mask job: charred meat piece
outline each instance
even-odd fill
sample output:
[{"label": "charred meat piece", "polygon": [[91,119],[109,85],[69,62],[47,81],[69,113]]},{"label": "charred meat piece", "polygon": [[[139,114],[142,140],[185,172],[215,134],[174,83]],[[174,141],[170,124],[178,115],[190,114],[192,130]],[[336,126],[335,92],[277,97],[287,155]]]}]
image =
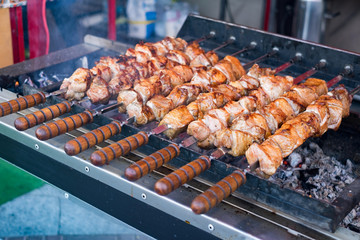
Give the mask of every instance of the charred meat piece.
[{"label": "charred meat piece", "polygon": [[86,93],[87,97],[88,96],[92,103],[97,104],[95,103],[107,104],[111,96],[108,88],[108,84],[104,79],[99,76],[95,76],[89,88]]}]

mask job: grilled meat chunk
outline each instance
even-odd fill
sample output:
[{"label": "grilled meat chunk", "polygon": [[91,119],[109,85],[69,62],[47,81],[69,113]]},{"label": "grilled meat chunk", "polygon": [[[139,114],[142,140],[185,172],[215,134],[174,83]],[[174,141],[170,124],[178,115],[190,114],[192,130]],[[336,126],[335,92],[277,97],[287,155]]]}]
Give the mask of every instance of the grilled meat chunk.
[{"label": "grilled meat chunk", "polygon": [[95,76],[89,88],[86,93],[87,97],[88,96],[92,103],[97,104],[95,103],[107,104],[111,96],[108,88],[108,84],[104,79],[99,76]]}]

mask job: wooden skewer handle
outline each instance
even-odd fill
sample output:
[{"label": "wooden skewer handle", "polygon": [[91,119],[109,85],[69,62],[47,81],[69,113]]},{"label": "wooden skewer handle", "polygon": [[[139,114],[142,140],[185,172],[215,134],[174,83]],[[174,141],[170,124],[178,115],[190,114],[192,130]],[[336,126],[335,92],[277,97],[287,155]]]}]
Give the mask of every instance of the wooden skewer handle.
[{"label": "wooden skewer handle", "polygon": [[180,154],[180,147],[175,144],[170,144],[170,145],[134,163],[127,168],[126,167],[125,173],[125,177],[130,180],[134,181],[138,179],[161,166],[176,157]]},{"label": "wooden skewer handle", "polygon": [[90,159],[92,163],[93,164],[99,166],[106,164],[107,164],[114,159],[121,156],[125,155],[131,151],[132,151],[143,145],[148,143],[148,135],[144,132],[140,132],[134,135],[128,137],[110,145],[94,152],[91,154]]},{"label": "wooden skewer handle", "polygon": [[35,132],[37,138],[41,140],[47,140],[49,139],[65,133],[92,122],[93,120],[93,114],[89,111],[84,111],[84,112],[67,117],[44,125],[37,128]]},{"label": "wooden skewer handle", "polygon": [[96,145],[96,144],[100,143],[121,132],[121,123],[117,121],[113,121],[113,122],[93,130],[74,139],[69,141],[65,144],[64,149],[67,154],[72,156],[77,154]]},{"label": "wooden skewer handle", "polygon": [[214,207],[227,197],[242,185],[246,183],[246,177],[245,173],[239,170],[235,170],[234,172],[221,180],[213,186],[198,196],[192,201],[191,206],[193,212],[197,214],[201,214],[206,212],[210,209]]},{"label": "wooden skewer handle", "polygon": [[199,175],[210,167],[212,161],[206,156],[200,156],[199,158],[189,163],[175,171],[163,178],[156,182],[155,186],[155,190],[158,194],[162,195],[166,195],[173,191],[182,185],[193,179],[195,177]]},{"label": "wooden skewer handle", "polygon": [[14,125],[15,126],[17,130],[22,131],[40,124],[60,116],[70,111],[71,110],[71,106],[70,102],[66,101],[63,101],[63,102],[47,107],[35,112],[28,114],[23,117],[20,117],[15,120]]},{"label": "wooden skewer handle", "polygon": [[0,103],[0,117],[8,115],[34,106],[45,102],[46,101],[46,97],[44,93],[40,92],[35,94],[29,95],[15,99],[5,102]]}]

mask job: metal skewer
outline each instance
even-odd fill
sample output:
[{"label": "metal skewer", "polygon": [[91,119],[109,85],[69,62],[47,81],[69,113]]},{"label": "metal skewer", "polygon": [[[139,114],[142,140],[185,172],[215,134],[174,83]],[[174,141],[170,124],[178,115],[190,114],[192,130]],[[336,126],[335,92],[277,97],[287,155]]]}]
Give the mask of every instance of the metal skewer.
[{"label": "metal skewer", "polygon": [[92,122],[94,117],[103,114],[116,108],[122,105],[121,102],[113,105],[103,108],[99,110],[87,110],[81,113],[76,114],[44,125],[37,128],[35,132],[36,136],[39,140],[46,140],[73,130],[77,128]]},{"label": "metal skewer", "polygon": [[46,99],[52,96],[60,95],[66,92],[67,91],[66,87],[65,89],[61,89],[50,93],[39,92],[34,94],[28,95],[8,101],[0,103],[0,117],[1,117],[20,111],[46,102]]},{"label": "metal skewer", "polygon": [[242,66],[246,70],[250,68],[250,67],[254,65],[253,64],[263,60],[264,59],[265,59],[274,55],[278,53],[279,49],[276,47],[274,47],[272,51],[264,55],[259,57],[256,59],[249,62]]},{"label": "metal skewer", "polygon": [[209,34],[198,39],[191,41],[193,42],[197,42],[199,43],[206,40],[213,38],[216,34],[214,31],[211,31]]},{"label": "metal skewer", "polygon": [[72,106],[76,104],[80,104],[89,100],[87,97],[79,101],[71,101],[73,102],[66,101],[56,104],[50,106],[18,118],[14,121],[14,125],[17,130],[22,131],[26,130],[42,123],[50,120],[60,116],[66,113],[70,112]]},{"label": "metal skewer", "polygon": [[216,51],[229,45],[235,42],[236,38],[232,36],[231,36],[228,41],[225,42],[219,46],[212,50],[212,51]]},{"label": "metal skewer", "polygon": [[302,58],[302,54],[300,53],[296,53],[295,57],[290,60],[289,62],[285,63],[278,67],[274,70],[275,74],[276,74],[288,68],[294,64],[296,62],[300,61]]}]

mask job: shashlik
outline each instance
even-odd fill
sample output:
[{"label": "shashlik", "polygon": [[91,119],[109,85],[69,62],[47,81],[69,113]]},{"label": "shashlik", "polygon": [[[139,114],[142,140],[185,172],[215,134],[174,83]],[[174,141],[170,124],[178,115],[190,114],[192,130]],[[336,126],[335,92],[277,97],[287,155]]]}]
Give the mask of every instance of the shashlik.
[{"label": "shashlik", "polygon": [[[75,99],[80,100],[89,89],[89,97],[94,103],[101,102],[105,102],[105,100],[115,96],[122,90],[132,88],[134,80],[148,77],[157,73],[162,69],[185,63],[190,63],[190,60],[184,53],[187,43],[183,40],[179,38],[173,38],[167,37],[157,43],[141,43],[136,45],[134,49],[129,49],[125,55],[117,58],[107,57],[102,57],[93,69],[89,70],[84,68],[77,69],[71,77],[64,79],[61,89],[67,88],[67,92],[63,95],[66,99],[71,100]],[[107,87],[109,91],[103,93],[103,98],[96,97],[93,93],[100,91],[96,88],[100,87],[100,82],[104,83],[105,86],[101,86],[103,88]],[[97,84],[91,85],[92,80],[96,76],[100,76],[104,81],[98,80]],[[191,49],[196,49],[200,45],[193,43]],[[165,57],[168,53],[169,58]]]},{"label": "shashlik", "polygon": [[[181,106],[169,112],[161,121],[158,125],[166,125],[168,129],[163,133],[171,139],[173,138],[187,127],[189,123],[193,122],[194,120],[203,118],[207,113],[213,109],[219,108],[231,101],[237,100],[240,98],[235,95],[231,95],[229,91],[219,92],[221,91],[211,91],[213,92],[200,94],[197,100],[185,106]],[[261,85],[261,81],[266,82],[268,81],[259,80],[263,78],[260,74],[270,72],[270,70],[261,70],[256,63],[249,72],[250,74],[241,76],[239,80],[234,82],[230,82],[228,86],[236,89],[236,91],[240,93],[240,96],[246,95],[249,90],[253,90],[257,88]],[[218,121],[214,124],[215,128],[223,124],[227,121],[227,116],[222,116],[219,114],[217,119]],[[253,74],[256,78],[249,76]],[[292,79],[288,82],[292,82]],[[217,113],[215,110],[215,116]]]},{"label": "shashlik", "polygon": [[300,114],[287,122],[271,136],[261,144],[253,143],[246,152],[246,158],[250,165],[258,161],[259,161],[261,171],[268,175],[273,175],[282,162],[284,158],[288,156],[294,150],[311,137],[320,136],[326,132],[329,129],[337,130],[339,128],[342,118],[348,116],[350,110],[351,98],[344,86],[340,85],[326,95],[321,96],[307,107],[306,111]]},{"label": "shashlik", "polygon": [[[176,86],[167,96],[161,92],[158,94],[152,94],[150,101],[141,101],[144,100],[136,96],[137,94],[132,93],[133,99],[137,99],[125,107],[125,103],[118,111],[127,111],[129,117],[135,117],[137,124],[144,124],[154,120],[160,120],[171,110],[184,104],[187,104],[195,100],[200,93],[205,91],[209,91],[214,88],[231,80],[238,79],[245,71],[237,58],[231,56],[227,56],[222,60],[215,64],[215,66],[208,70],[201,69],[195,73],[191,80],[191,82]],[[120,93],[118,98],[118,102],[128,102],[129,96],[126,96]],[[224,88],[218,88],[215,90],[220,91],[226,89]],[[232,91],[236,89],[232,87]],[[126,94],[130,94],[128,91]]]},{"label": "shashlik", "polygon": [[253,113],[240,115],[239,117],[234,120],[230,128],[223,129],[214,133],[214,145],[217,147],[224,147],[230,149],[229,154],[236,156],[243,155],[250,145],[254,142],[260,142],[273,133],[287,120],[295,116],[306,108],[309,104],[320,96],[327,93],[326,82],[322,80],[313,78],[309,78],[304,83],[294,86],[281,97]]},{"label": "shashlik", "polygon": [[[220,130],[227,128],[236,117],[243,114],[248,114],[262,107],[286,92],[289,90],[293,83],[293,78],[289,76],[284,77],[271,75],[265,75],[258,77],[260,85],[258,89],[251,91],[248,96],[243,96],[237,101],[229,101],[223,108],[210,110],[206,115],[201,118],[190,123],[186,132],[198,140],[198,145],[204,148],[213,146],[215,138],[215,133]],[[251,71],[250,74],[255,71]]]},{"label": "shashlik", "polygon": [[[190,66],[184,65],[179,65],[171,67],[159,68],[159,71],[152,77],[140,79],[139,81],[135,81],[133,89],[120,91],[116,100],[123,105],[119,109],[120,112],[128,112],[141,111],[140,109],[146,104],[148,100],[154,96],[159,95],[167,96],[174,87],[190,81],[192,79],[194,72],[203,71],[209,67],[215,65],[218,61],[218,56],[212,51],[210,51],[205,54],[204,50],[200,49],[198,43],[194,42],[186,48],[185,53],[182,53],[185,58],[191,59]],[[176,61],[179,57],[173,54],[172,50],[166,54],[167,58],[171,60],[172,59]],[[144,109],[142,116],[147,116],[148,109]],[[136,123],[141,124],[142,122],[139,117]],[[127,110],[129,103],[133,104]],[[189,52],[190,56],[186,55]]]}]

